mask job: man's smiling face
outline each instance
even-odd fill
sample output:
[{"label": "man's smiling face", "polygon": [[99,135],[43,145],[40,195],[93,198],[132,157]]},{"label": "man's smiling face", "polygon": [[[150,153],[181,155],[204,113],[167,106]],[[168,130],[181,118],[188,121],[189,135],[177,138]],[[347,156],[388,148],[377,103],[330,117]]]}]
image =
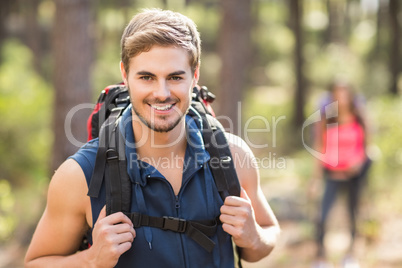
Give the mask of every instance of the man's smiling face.
[{"label": "man's smiling face", "polygon": [[129,66],[129,73],[125,72],[121,64],[121,70],[124,81],[129,89],[134,114],[139,118],[141,122],[151,129],[158,132],[168,132],[175,128],[184,117],[190,105],[192,88],[196,85],[198,77],[198,67],[193,75],[191,69],[189,55],[185,49],[172,46],[167,47],[155,46],[148,51],[140,54],[130,59]]}]

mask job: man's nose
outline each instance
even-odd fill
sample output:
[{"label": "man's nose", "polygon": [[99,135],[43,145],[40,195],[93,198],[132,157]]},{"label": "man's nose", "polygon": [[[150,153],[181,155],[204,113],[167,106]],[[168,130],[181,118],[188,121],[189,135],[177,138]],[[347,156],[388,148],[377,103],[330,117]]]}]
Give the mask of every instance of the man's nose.
[{"label": "man's nose", "polygon": [[163,80],[161,81],[159,81],[159,82],[154,90],[153,94],[155,98],[157,98],[161,100],[167,99],[171,95],[169,86],[167,82]]}]

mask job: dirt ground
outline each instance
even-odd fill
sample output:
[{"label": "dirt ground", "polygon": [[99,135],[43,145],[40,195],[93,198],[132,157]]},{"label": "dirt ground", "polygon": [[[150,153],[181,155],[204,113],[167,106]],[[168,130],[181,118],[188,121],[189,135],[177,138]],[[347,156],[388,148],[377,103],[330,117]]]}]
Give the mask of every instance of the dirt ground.
[{"label": "dirt ground", "polygon": [[[248,268],[311,268],[314,259],[315,244],[312,240],[298,241],[293,241],[294,237],[300,228],[297,223],[291,222],[281,222],[282,234],[278,245],[270,255],[257,263],[247,263],[243,262],[243,267]],[[398,268],[402,267],[402,240],[397,241],[393,235],[401,231],[402,221],[398,223],[391,223],[387,224],[390,228],[384,226],[384,232],[379,242],[371,244],[366,242],[364,238],[359,238],[356,243],[356,254],[359,260],[361,268]],[[330,238],[326,240],[327,249],[331,252],[329,258],[331,263],[336,267],[342,268],[341,263],[347,248],[341,245],[348,244],[347,233],[343,231],[332,231],[326,235]]]},{"label": "dirt ground", "polygon": [[[303,191],[296,182],[289,178],[284,181],[267,183],[263,185],[263,190],[280,222],[282,232],[277,246],[269,256],[256,263],[249,263],[243,262],[243,267],[248,268],[309,268],[313,265],[316,249],[314,238],[314,227],[313,220],[318,200],[308,200],[304,198]],[[359,234],[356,239],[355,246],[355,254],[360,264],[360,268],[402,268],[402,214],[393,214],[386,211],[380,211],[379,215],[373,215],[373,209],[366,208],[374,204],[367,205],[363,199],[361,207],[360,220],[358,224]],[[350,238],[344,199],[338,198],[329,216],[326,236],[324,241],[329,261],[336,268],[341,268],[342,260],[345,256],[349,246]],[[286,196],[280,199],[283,204],[278,206],[278,196]],[[377,220],[374,225],[369,218],[374,216]],[[295,197],[299,201],[294,201]],[[284,209],[288,213],[283,213]],[[367,231],[367,227],[372,229]],[[288,201],[285,202],[287,196]]]}]

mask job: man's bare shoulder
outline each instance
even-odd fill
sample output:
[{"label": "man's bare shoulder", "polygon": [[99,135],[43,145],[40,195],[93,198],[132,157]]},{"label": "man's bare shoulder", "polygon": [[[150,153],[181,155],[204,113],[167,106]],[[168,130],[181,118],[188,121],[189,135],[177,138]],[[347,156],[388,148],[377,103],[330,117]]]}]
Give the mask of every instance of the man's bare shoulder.
[{"label": "man's bare shoulder", "polygon": [[86,207],[86,202],[82,202],[87,199],[87,192],[88,188],[86,182],[84,173],[80,166],[76,161],[72,159],[68,159],[58,168],[52,178],[49,186],[48,195],[48,209],[60,209],[60,206],[64,207],[64,209],[71,209],[78,210],[85,213]]},{"label": "man's bare shoulder", "polygon": [[226,137],[228,141],[233,157],[245,157],[254,158],[254,155],[252,151],[246,142],[240,137],[236,135],[230,133],[226,133]]},{"label": "man's bare shoulder", "polygon": [[[41,257],[58,256],[66,256],[76,252],[81,242],[83,235],[89,227],[90,218],[88,218],[90,206],[89,197],[86,196],[87,187],[84,174],[79,164],[70,158],[64,162],[56,171],[51,180],[48,191],[47,205],[40,221],[39,222],[34,234],[29,248],[27,251],[25,262],[27,263]],[[55,243],[55,237],[57,237],[57,243]]]},{"label": "man's bare shoulder", "polygon": [[51,181],[51,185],[56,183],[56,187],[59,186],[63,186],[67,187],[72,186],[83,185],[82,181],[83,182],[85,182],[85,176],[83,171],[81,167],[75,160],[71,159],[68,159],[64,162],[63,162],[55,172],[53,176]]},{"label": "man's bare shoulder", "polygon": [[241,186],[246,189],[254,188],[258,185],[259,177],[258,167],[256,161],[255,157],[252,151],[246,142],[240,137],[230,133],[227,133],[226,135],[230,148],[234,164]]}]

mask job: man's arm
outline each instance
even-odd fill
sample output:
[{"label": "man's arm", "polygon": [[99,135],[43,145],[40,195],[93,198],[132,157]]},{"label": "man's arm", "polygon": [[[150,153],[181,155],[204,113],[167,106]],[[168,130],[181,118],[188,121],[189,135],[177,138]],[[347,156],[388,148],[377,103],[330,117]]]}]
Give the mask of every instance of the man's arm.
[{"label": "man's arm", "polygon": [[135,232],[129,219],[121,213],[117,213],[106,217],[104,209],[101,213],[93,231],[93,245],[90,249],[79,252],[77,251],[84,235],[92,221],[91,212],[90,200],[87,194],[88,190],[83,172],[79,165],[75,161],[70,159],[62,164],[53,177],[49,186],[48,195],[47,206],[35,232],[25,258],[25,267],[113,267],[117,262],[120,255],[129,249],[135,236]]},{"label": "man's arm", "polygon": [[221,214],[220,218],[223,224],[222,227],[227,233],[231,234],[236,245],[241,248],[241,257],[245,260],[251,262],[255,262],[268,255],[273,249],[277,241],[280,231],[279,225],[276,218],[269,205],[261,189],[258,168],[253,154],[245,142],[238,137],[233,135],[228,135],[229,142],[237,173],[242,189],[240,197],[230,196],[226,198],[224,204],[221,208]]}]

